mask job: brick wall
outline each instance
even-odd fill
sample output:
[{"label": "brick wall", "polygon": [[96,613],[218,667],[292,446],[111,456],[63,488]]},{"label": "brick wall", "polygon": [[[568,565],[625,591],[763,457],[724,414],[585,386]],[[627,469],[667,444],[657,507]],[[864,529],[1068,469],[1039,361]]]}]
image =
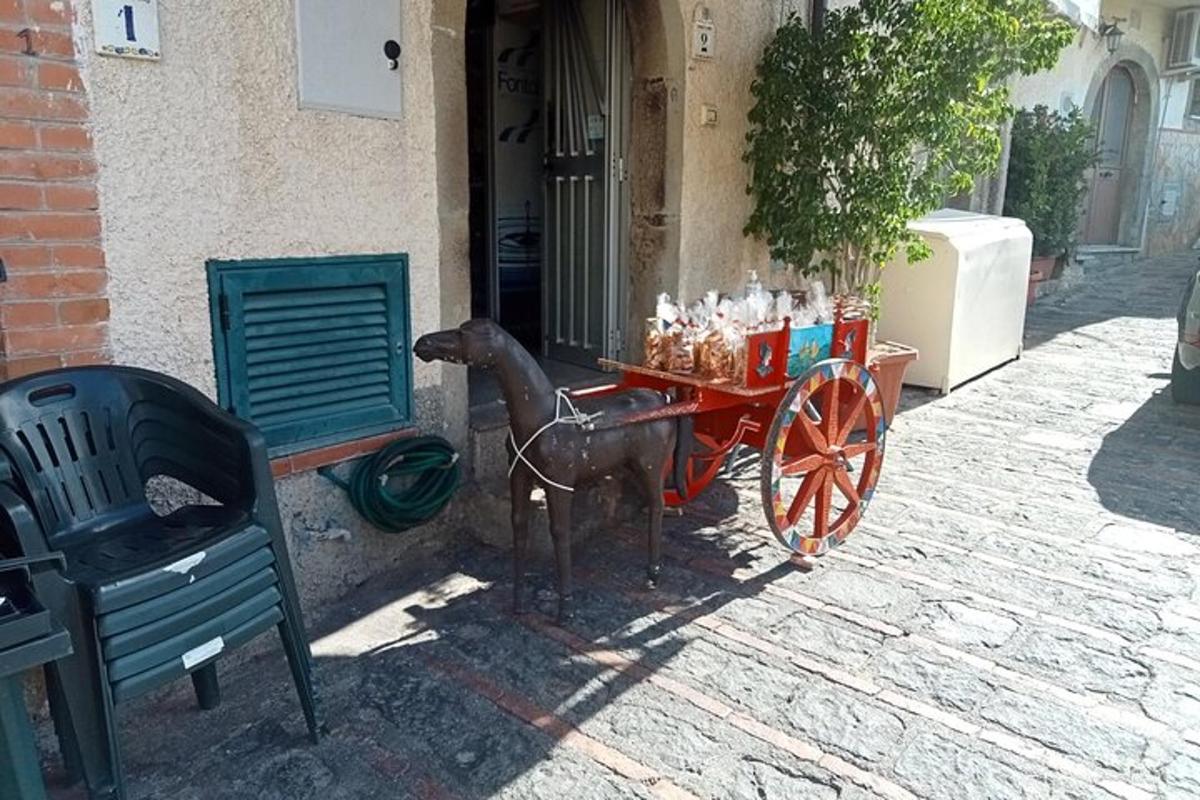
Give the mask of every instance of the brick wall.
[{"label": "brick wall", "polygon": [[108,303],[105,294],[106,277],[91,140],[87,131],[88,107],[74,52],[70,0],[0,0],[0,253],[9,279],[0,285],[0,380],[55,367],[107,361]]}]

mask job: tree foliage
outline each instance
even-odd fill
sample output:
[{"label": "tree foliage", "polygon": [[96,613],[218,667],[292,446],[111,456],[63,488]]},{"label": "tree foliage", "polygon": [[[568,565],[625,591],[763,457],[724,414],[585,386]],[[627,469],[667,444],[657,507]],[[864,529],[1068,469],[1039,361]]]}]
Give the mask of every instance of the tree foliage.
[{"label": "tree foliage", "polygon": [[745,158],[752,170],[749,192],[756,202],[745,232],[766,239],[773,257],[810,275],[829,269],[840,288],[868,293],[877,285],[877,269],[904,247],[913,261],[929,256],[927,247],[907,229],[908,222],[940,206],[946,196],[970,189],[975,176],[995,172],[1002,149],[1001,127],[1012,115],[1006,80],[1019,73],[1028,74],[1051,67],[1075,33],[1069,23],[1049,15],[1043,0],[863,0],[860,4],[828,12],[822,36],[815,36],[795,13],[778,31],[758,66]]},{"label": "tree foliage", "polygon": [[1077,107],[1066,115],[1050,111],[1046,106],[1038,105],[1032,110],[1022,110],[1014,121],[1004,214],[1024,219],[1033,233],[1035,256],[1060,256],[1073,248],[1083,198],[1086,192],[1085,172],[1097,162],[1093,128]]}]

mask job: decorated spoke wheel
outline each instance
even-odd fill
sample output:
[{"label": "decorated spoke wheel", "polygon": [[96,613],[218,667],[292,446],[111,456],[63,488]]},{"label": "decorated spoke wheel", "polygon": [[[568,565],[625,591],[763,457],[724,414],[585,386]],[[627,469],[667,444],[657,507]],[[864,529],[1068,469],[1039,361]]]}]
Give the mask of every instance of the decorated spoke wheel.
[{"label": "decorated spoke wheel", "polygon": [[796,553],[819,556],[842,543],[858,524],[874,493],[884,454],[886,425],[878,386],[866,368],[852,361],[835,359],[818,363],[792,385],[779,406],[765,442],[762,464],[762,499],[770,527],[779,541]]}]

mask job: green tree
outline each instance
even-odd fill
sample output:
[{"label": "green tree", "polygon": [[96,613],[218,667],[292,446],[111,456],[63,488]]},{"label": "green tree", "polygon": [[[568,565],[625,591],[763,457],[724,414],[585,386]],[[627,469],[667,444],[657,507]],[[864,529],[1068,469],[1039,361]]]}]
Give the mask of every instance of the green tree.
[{"label": "green tree", "polygon": [[1004,213],[1025,220],[1033,234],[1035,256],[1062,256],[1073,247],[1083,199],[1086,192],[1085,172],[1097,162],[1093,128],[1077,108],[1064,115],[1049,110],[1046,106],[1038,105],[1032,110],[1022,110],[1014,120]]},{"label": "green tree", "polygon": [[1007,80],[1051,67],[1075,34],[1069,23],[1049,14],[1043,0],[862,0],[861,4],[828,12],[821,36],[815,36],[795,13],[778,31],[758,66],[745,158],[752,170],[748,191],[756,202],[745,231],[767,241],[773,257],[809,275],[828,270],[837,290],[857,291],[874,300],[878,290],[878,270],[903,246],[913,262],[929,257],[928,247],[906,227],[910,221],[938,207],[948,195],[970,189],[975,176],[995,172],[1002,149],[1001,127],[1012,115]]}]

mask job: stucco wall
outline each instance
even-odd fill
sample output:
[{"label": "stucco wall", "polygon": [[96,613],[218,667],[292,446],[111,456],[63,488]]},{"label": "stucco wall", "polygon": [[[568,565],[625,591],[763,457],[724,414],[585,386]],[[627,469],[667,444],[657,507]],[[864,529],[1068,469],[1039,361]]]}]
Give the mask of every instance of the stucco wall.
[{"label": "stucco wall", "polygon": [[[105,241],[111,273],[113,351],[117,360],[171,372],[211,393],[215,390],[204,264],[208,258],[238,258],[405,251],[411,256],[414,331],[431,330],[438,321],[436,268],[438,237],[432,98],[427,89],[431,75],[427,2],[406,2],[404,62],[407,113],[404,121],[385,121],[297,109],[293,5],[285,0],[248,4],[161,4],[161,34],[164,56],[160,63],[101,57],[84,41],[85,80],[93,96],[93,132],[99,165]],[[81,4],[81,37],[90,38],[90,3]],[[422,367],[417,369],[417,385],[435,383],[436,371]]]},{"label": "stucco wall", "polygon": [[[631,182],[633,221],[630,266],[629,329],[630,358],[640,358],[638,341],[643,319],[653,313],[654,294],[665,291],[692,301],[711,288],[727,291],[741,287],[748,269],[768,269],[768,254],[764,244],[744,237],[742,231],[752,206],[744,191],[750,174],[742,159],[752,98],[749,89],[763,50],[779,23],[794,11],[807,18],[809,0],[628,0],[634,24],[633,138],[631,152]],[[708,8],[716,29],[716,54],[710,61],[692,58],[692,31],[697,8]],[[700,124],[703,106],[715,107],[718,118],[715,127]],[[780,275],[775,278],[780,283],[791,277]]]},{"label": "stucco wall", "polygon": [[[698,61],[690,58],[691,27],[695,4],[684,1],[682,11],[689,47],[686,78],[682,175],[680,266],[678,294],[688,300],[699,298],[708,289],[728,291],[741,287],[748,268],[766,269],[769,260],[764,244],[745,237],[742,232],[751,210],[751,200],[744,192],[750,173],[742,159],[752,99],[750,88],[762,52],[779,23],[780,5],[776,2],[740,2],[736,0],[708,0],[717,30],[717,55],[712,61]],[[701,112],[704,105],[716,107],[719,121],[714,128],[701,125]]]},{"label": "stucco wall", "polygon": [[[145,62],[96,56],[91,40],[91,3],[80,3],[76,34],[90,93],[112,311],[111,340],[114,361],[168,372],[215,395],[205,260],[403,251],[410,255],[413,336],[441,327],[443,316],[465,305],[443,296],[435,112],[433,104],[431,0],[405,0],[402,66],[406,112],[401,122],[298,109],[293,2],[266,0],[253,3],[160,3],[162,62]],[[309,599],[332,594],[396,557],[404,540],[388,539],[360,524],[334,487],[311,474],[281,480],[279,495],[297,554],[299,580]],[[415,364],[419,423],[439,429],[443,418],[465,418],[465,400],[440,391],[442,368]]]}]

